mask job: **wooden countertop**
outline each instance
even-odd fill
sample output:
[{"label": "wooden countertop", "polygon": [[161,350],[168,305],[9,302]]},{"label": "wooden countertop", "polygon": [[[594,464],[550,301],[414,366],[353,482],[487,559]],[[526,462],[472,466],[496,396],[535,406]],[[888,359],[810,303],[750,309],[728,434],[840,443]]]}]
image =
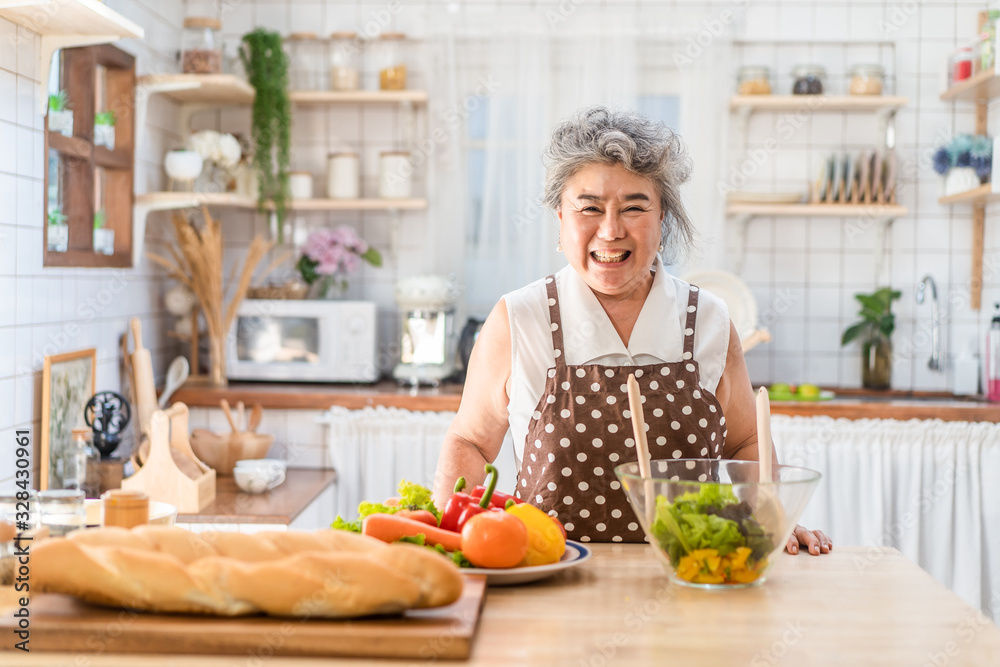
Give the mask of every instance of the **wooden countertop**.
[{"label": "wooden countertop", "polygon": [[[794,664],[863,666],[945,664],[950,667],[1000,665],[1000,630],[893,548],[840,547],[824,557],[782,555],[769,581],[760,587],[745,590],[709,592],[670,585],[648,545],[593,545],[593,560],[535,585],[490,588],[470,660],[448,664],[479,665],[627,665],[638,667],[683,664],[710,666]],[[17,653],[16,663],[25,667],[67,665],[84,658],[88,664],[126,667],[246,667],[247,656],[118,655],[96,652],[87,654],[47,653],[34,643],[30,654]],[[418,661],[335,660],[328,658],[267,658],[267,664],[312,667],[331,665],[406,665]],[[436,643],[427,647],[427,658],[433,661]],[[0,595],[0,608],[13,597]],[[15,656],[0,652],[0,663]],[[3,649],[9,649],[15,639],[7,637]]]},{"label": "wooden countertop", "polygon": [[327,487],[336,480],[336,472],[332,470],[300,469],[287,469],[285,482],[264,494],[246,494],[236,486],[234,478],[229,476],[217,476],[216,497],[213,503],[197,514],[179,514],[176,520],[180,523],[244,523],[289,524]]},{"label": "wooden countertop", "polygon": [[[457,411],[461,400],[462,384],[447,384],[437,388],[421,388],[416,390],[400,387],[392,380],[373,384],[338,385],[234,382],[224,389],[186,384],[174,395],[174,399],[193,407],[218,407],[223,397],[233,405],[240,400],[246,404],[261,403],[265,409],[303,409],[324,410],[336,405],[356,410],[368,406],[386,406],[418,411]],[[802,402],[772,402],[772,413],[796,416],[826,416],[852,419],[873,418],[898,419],[940,419],[946,421],[977,421],[1000,422],[1000,404],[993,404],[976,397],[956,397],[942,392],[867,391],[854,388],[831,388],[838,396],[830,401]]]}]

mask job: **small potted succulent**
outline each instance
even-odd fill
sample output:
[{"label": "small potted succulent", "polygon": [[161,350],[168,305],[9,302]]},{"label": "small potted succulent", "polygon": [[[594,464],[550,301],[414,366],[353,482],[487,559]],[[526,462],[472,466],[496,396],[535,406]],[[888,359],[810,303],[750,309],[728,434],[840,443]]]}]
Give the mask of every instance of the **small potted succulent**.
[{"label": "small potted succulent", "polygon": [[100,146],[102,145],[113,151],[115,144],[115,124],[116,120],[114,111],[106,111],[95,114],[94,123],[94,144]]},{"label": "small potted succulent", "polygon": [[61,252],[66,252],[68,248],[68,231],[67,216],[60,211],[57,207],[48,212],[47,221],[46,242],[48,251]]},{"label": "small potted succulent", "polygon": [[68,94],[66,90],[59,90],[58,94],[50,94],[48,100],[48,116],[49,130],[60,133],[67,137],[72,137],[74,132],[73,125],[73,111],[68,107],[69,103]]},{"label": "small potted succulent", "polygon": [[884,287],[871,294],[854,294],[861,305],[859,315],[862,319],[845,330],[842,336],[842,345],[846,345],[858,338],[862,338],[862,385],[869,389],[888,389],[891,384],[892,356],[892,346],[891,337],[894,330],[894,316],[891,311],[892,302],[900,298],[901,292]]},{"label": "small potted succulent", "polygon": [[104,209],[100,209],[94,214],[93,231],[93,244],[94,252],[111,256],[114,252],[114,230],[105,228],[106,216]]},{"label": "small potted succulent", "polygon": [[938,148],[933,157],[933,167],[938,174],[944,177],[943,190],[944,196],[950,196],[974,189],[989,180],[992,170],[992,159],[993,141],[989,136],[980,135],[959,134],[948,145]]}]

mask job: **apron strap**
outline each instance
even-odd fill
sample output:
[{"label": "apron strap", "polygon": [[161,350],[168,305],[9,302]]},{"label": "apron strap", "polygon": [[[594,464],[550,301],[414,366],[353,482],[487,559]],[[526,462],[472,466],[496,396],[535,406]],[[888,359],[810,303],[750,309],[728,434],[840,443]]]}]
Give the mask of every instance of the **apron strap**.
[{"label": "apron strap", "polygon": [[694,350],[694,336],[696,321],[699,290],[697,286],[692,285],[690,289],[689,296],[683,342],[683,358],[686,360],[692,359]]},{"label": "apron strap", "polygon": [[555,280],[555,274],[549,276],[545,279],[548,302],[549,318],[552,331],[552,342],[556,367],[562,369],[565,365],[562,325],[558,302],[557,292]]}]

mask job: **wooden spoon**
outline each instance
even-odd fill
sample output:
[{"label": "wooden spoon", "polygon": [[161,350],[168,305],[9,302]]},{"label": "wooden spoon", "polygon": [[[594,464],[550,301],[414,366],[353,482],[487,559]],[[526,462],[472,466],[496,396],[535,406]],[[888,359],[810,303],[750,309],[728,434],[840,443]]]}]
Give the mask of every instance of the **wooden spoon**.
[{"label": "wooden spoon", "polygon": [[651,525],[653,515],[655,507],[654,490],[651,474],[650,454],[648,449],[640,390],[634,374],[630,374],[627,383],[629,407],[637,452],[639,471],[644,480],[645,509],[647,525]]},{"label": "wooden spoon", "polygon": [[231,428],[234,433],[238,432],[238,430],[232,414],[231,412],[229,403],[227,399],[224,398],[220,400],[220,404]]},{"label": "wooden spoon", "polygon": [[756,397],[759,477],[760,484],[757,488],[757,500],[755,511],[757,520],[772,537],[777,537],[777,531],[785,528],[785,513],[773,483],[773,443],[771,435],[769,398],[766,387],[761,387]]},{"label": "wooden spoon", "polygon": [[259,403],[255,403],[252,408],[247,430],[255,433],[262,418],[262,405]]},{"label": "wooden spoon", "polygon": [[237,412],[237,416],[236,421],[240,432],[244,431],[246,427],[245,414],[245,406],[243,401],[238,401],[236,406]]}]

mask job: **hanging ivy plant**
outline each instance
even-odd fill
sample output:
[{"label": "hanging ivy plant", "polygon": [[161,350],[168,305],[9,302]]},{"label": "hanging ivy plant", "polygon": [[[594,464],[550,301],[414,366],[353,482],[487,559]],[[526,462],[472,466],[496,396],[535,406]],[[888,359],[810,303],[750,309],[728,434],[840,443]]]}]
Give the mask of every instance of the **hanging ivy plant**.
[{"label": "hanging ivy plant", "polygon": [[283,243],[283,224],[289,192],[288,180],[291,115],[288,94],[288,59],[282,48],[282,38],[278,33],[258,28],[242,37],[244,46],[240,54],[250,83],[256,90],[252,114],[252,131],[255,148],[253,162],[259,176],[259,190],[258,207],[263,212],[268,201],[273,202],[278,224],[278,242]]}]

